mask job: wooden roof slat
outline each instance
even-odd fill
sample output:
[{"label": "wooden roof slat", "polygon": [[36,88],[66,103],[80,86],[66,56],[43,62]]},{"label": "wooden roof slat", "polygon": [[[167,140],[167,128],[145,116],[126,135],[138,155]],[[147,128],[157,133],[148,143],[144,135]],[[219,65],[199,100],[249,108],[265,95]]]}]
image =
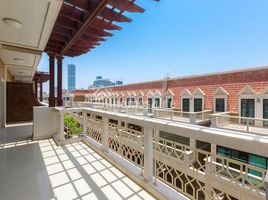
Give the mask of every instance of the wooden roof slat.
[{"label": "wooden roof slat", "polygon": [[59,15],[56,22],[56,26],[61,26],[67,29],[73,30],[74,31],[76,30],[78,26],[77,22],[70,20],[60,15]]},{"label": "wooden roof slat", "polygon": [[50,42],[50,43],[47,44],[48,47],[56,48],[61,49],[62,45],[58,45],[60,44]]},{"label": "wooden roof slat", "polygon": [[74,44],[72,45],[83,46],[90,46],[92,44],[100,42],[98,41],[91,41],[87,43],[83,42],[85,41],[79,40]]},{"label": "wooden roof slat", "polygon": [[109,8],[105,7],[100,13],[99,16],[109,21],[124,22],[130,22],[133,20]]},{"label": "wooden roof slat", "polygon": [[121,27],[120,27],[116,25],[111,23],[99,18],[97,18],[92,22],[91,27],[94,27],[98,29],[113,30],[121,30]]},{"label": "wooden roof slat", "polygon": [[55,32],[52,32],[51,36],[50,37],[55,40],[65,43],[68,39],[68,37],[66,36],[64,36]]},{"label": "wooden roof slat", "polygon": [[55,39],[50,38],[47,44],[52,43],[54,43],[62,46],[63,44],[64,46],[64,42],[55,40]]},{"label": "wooden roof slat", "polygon": [[69,19],[75,21],[79,23],[83,23],[83,19],[85,14],[84,12],[81,12],[81,10],[79,10],[72,6],[68,4],[64,3],[62,6],[61,10],[60,15]]},{"label": "wooden roof slat", "polygon": [[47,46],[45,49],[46,52],[59,53],[60,53],[61,50],[60,49]]},{"label": "wooden roof slat", "polygon": [[[91,12],[87,19],[85,19],[84,24],[80,27],[78,28],[76,33],[72,35],[71,34],[71,38],[67,45],[64,47],[61,53],[61,55],[64,55],[68,50],[83,34],[83,33],[89,26],[94,20],[97,16],[103,9],[106,5],[108,0],[97,0],[93,1],[89,1],[93,3],[91,4],[96,4],[96,1],[100,1],[99,2],[93,9],[92,14]],[[78,0],[76,1],[79,2]],[[82,0],[84,1],[86,0]]]},{"label": "wooden roof slat", "polygon": [[109,32],[99,29],[93,28],[94,27],[89,27],[85,32],[89,34],[97,35],[98,36],[102,37],[113,36],[113,34]]},{"label": "wooden roof slat", "polygon": [[84,12],[89,13],[91,13],[97,6],[102,0],[65,0],[63,1],[78,8]]},{"label": "wooden roof slat", "polygon": [[144,12],[144,9],[141,7],[135,4],[131,1],[127,0],[110,0],[109,3],[112,6],[118,9],[123,11],[134,12],[140,12],[140,13]]},{"label": "wooden roof slat", "polygon": [[106,41],[106,39],[101,37],[91,36],[83,34],[79,39],[80,39],[87,42],[94,41]]},{"label": "wooden roof slat", "polygon": [[71,35],[73,31],[72,30],[67,28],[68,27],[60,26],[56,26],[53,28],[53,32],[64,35],[68,35],[69,37],[70,33]]}]

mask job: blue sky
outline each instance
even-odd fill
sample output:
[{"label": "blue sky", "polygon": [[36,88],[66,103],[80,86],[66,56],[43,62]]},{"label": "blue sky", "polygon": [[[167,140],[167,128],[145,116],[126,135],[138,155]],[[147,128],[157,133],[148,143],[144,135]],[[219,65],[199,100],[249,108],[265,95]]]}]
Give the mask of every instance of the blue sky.
[{"label": "blue sky", "polygon": [[[77,88],[87,88],[93,81],[97,75],[101,75],[112,80],[120,79],[127,83],[160,79],[167,74],[172,77],[221,71],[267,65],[268,63],[268,0],[162,0],[158,3],[148,0],[137,0],[137,3],[147,10],[141,14],[126,13],[126,15],[132,18],[134,22],[128,23],[120,23],[123,29],[120,31],[114,31],[114,37],[108,37],[106,41],[92,51],[79,57],[73,58],[65,58],[63,61],[63,87],[66,88],[66,70],[67,64],[71,63],[76,64],[76,68],[77,78],[76,82]],[[37,70],[48,71],[48,57],[44,54]]]}]

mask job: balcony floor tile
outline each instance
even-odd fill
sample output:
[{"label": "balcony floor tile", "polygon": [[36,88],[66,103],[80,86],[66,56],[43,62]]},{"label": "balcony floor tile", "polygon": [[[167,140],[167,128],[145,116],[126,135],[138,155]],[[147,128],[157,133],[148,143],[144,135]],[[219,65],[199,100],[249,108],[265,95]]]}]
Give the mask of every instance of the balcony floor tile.
[{"label": "balcony floor tile", "polygon": [[61,147],[57,146],[52,139],[36,141],[32,141],[29,139],[31,135],[31,127],[22,127],[17,126],[4,129],[0,131],[0,178],[0,189],[1,199],[6,200],[12,200],[16,199],[25,200],[36,200],[40,199],[45,200],[51,199],[64,200],[72,199],[76,200],[81,199],[99,200],[118,199],[155,199],[151,195],[123,174],[116,168],[83,143],[77,143]]}]

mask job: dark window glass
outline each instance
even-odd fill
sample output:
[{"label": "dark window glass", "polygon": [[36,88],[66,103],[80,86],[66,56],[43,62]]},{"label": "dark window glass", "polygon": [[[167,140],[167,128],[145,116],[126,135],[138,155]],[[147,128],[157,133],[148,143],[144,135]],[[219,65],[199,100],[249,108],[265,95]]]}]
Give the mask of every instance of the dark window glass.
[{"label": "dark window glass", "polygon": [[[241,115],[242,117],[246,117],[255,118],[255,100],[253,99],[241,99]],[[254,120],[250,120],[249,122],[250,124],[254,124]],[[242,123],[246,123],[246,120],[244,119],[241,120]]]},{"label": "dark window glass", "polygon": [[225,112],[225,99],[223,98],[216,98],[216,103],[215,101],[216,105],[216,112]]},{"label": "dark window glass", "polygon": [[255,100],[253,99],[241,99],[241,116],[244,117],[249,117],[254,118],[255,114]]},{"label": "dark window glass", "polygon": [[152,98],[148,98],[148,107],[151,108],[152,108]]},{"label": "dark window glass", "polygon": [[130,98],[127,98],[127,106],[131,105],[130,104]]},{"label": "dark window glass", "polygon": [[219,147],[218,145],[217,150],[217,154],[228,157],[231,157],[231,149],[223,147]]},{"label": "dark window glass", "polygon": [[202,98],[195,98],[194,101],[194,112],[197,112],[202,111]]},{"label": "dark window glass", "polygon": [[190,110],[190,99],[188,98],[183,98],[183,103],[182,101],[183,105],[183,111],[185,112],[189,112]]},{"label": "dark window glass", "polygon": [[[263,117],[264,119],[268,119],[268,99],[264,99],[263,102]],[[263,124],[264,126],[268,126],[268,121],[264,121]]]},{"label": "dark window glass", "polygon": [[248,159],[249,163],[249,164],[257,166],[263,168],[267,168],[266,163],[266,158],[263,158],[265,157],[249,154],[249,155]]},{"label": "dark window glass", "polygon": [[248,161],[248,153],[242,152],[243,151],[232,150],[232,158],[240,161],[245,162],[247,163]]},{"label": "dark window glass", "polygon": [[155,107],[160,107],[160,98],[155,98]]},{"label": "dark window glass", "polygon": [[142,98],[139,98],[139,105],[142,106]]},{"label": "dark window glass", "polygon": [[167,101],[167,108],[172,108],[172,98],[168,98]]}]

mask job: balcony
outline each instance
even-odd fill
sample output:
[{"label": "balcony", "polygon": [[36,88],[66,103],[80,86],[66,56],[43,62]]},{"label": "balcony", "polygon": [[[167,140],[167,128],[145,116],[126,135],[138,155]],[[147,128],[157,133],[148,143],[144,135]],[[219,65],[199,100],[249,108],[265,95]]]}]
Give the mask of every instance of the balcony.
[{"label": "balcony", "polygon": [[80,199],[97,199],[101,200],[116,199],[130,199],[151,200],[156,199],[114,166],[114,165],[105,159],[84,143],[80,142],[63,146],[57,146],[53,139],[48,139],[35,141],[31,141],[32,125],[23,125],[8,128],[1,131],[0,136],[1,140],[0,149],[0,187],[1,199],[5,200],[10,199],[18,199],[22,200],[37,199],[53,199],[57,200]]},{"label": "balcony", "polygon": [[[265,178],[267,170],[259,166],[247,163],[217,154],[216,149],[217,145],[226,146],[258,155],[267,156],[267,147],[268,137],[260,135],[236,134],[236,132],[219,129],[211,128],[154,118],[91,108],[73,108],[69,109],[61,108],[50,108],[50,114],[54,116],[57,123],[54,125],[50,122],[50,128],[55,125],[56,135],[53,136],[58,145],[67,145],[59,148],[67,148],[86,144],[95,151],[115,165],[126,174],[140,184],[142,188],[145,188],[160,199],[209,199],[245,199],[264,200],[266,197],[265,186],[267,181]],[[71,139],[66,138],[69,128],[64,122],[65,116],[72,116],[77,123],[77,127],[81,127],[82,133]],[[188,137],[189,141],[185,143],[171,139],[161,137],[161,132],[167,132],[176,136],[180,136]],[[34,137],[39,132],[38,123],[34,124]],[[43,121],[44,115],[34,115],[40,117],[36,121]],[[209,145],[199,145],[200,140]],[[43,112],[39,109],[34,112]],[[55,120],[50,117],[53,122]]]},{"label": "balcony", "polygon": [[251,118],[245,117],[240,117],[231,115],[231,113],[217,113],[219,114],[215,114],[211,115],[212,119],[212,127],[214,127],[231,130],[253,133],[255,134],[268,135],[268,119]]}]

